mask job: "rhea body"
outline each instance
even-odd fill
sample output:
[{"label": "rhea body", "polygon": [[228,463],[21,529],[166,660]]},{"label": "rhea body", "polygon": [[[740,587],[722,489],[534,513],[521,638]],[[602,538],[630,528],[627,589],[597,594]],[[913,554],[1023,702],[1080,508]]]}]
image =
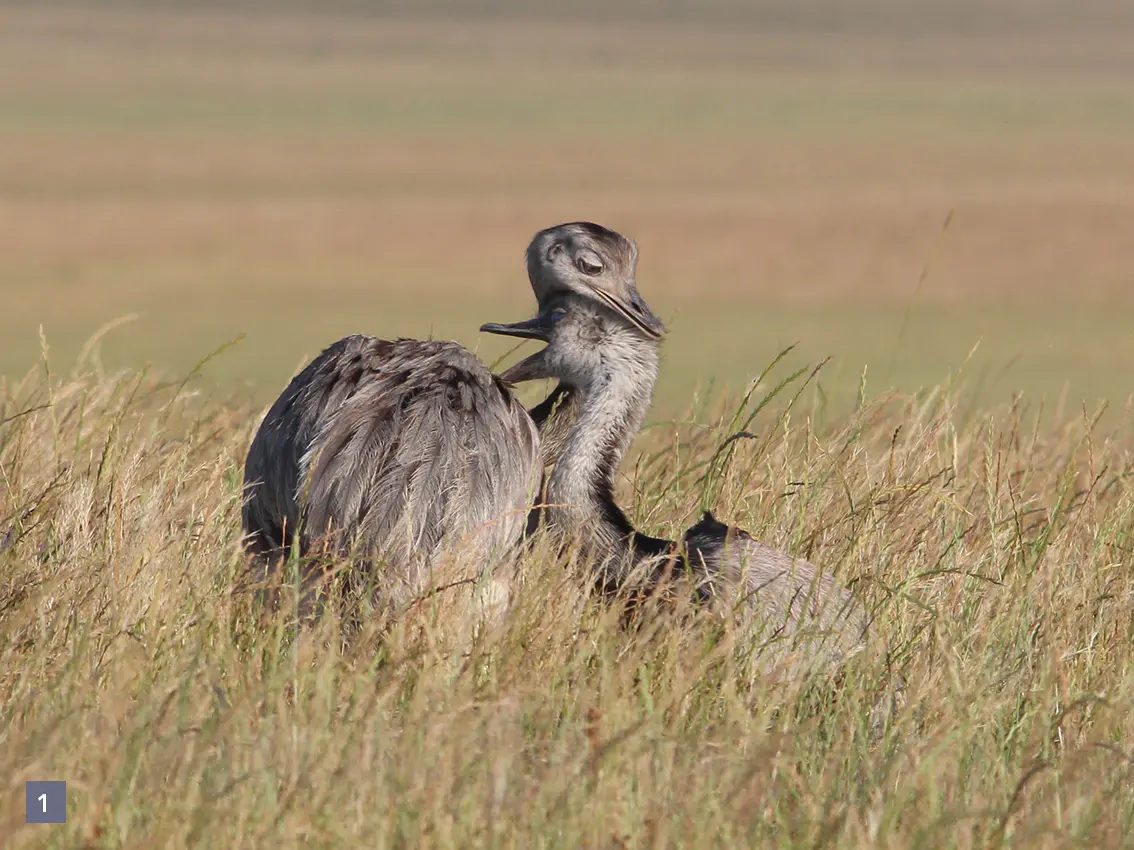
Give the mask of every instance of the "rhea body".
[{"label": "rhea body", "polygon": [[557,432],[557,455],[543,457],[553,465],[544,490],[540,519],[549,529],[576,544],[593,567],[599,587],[608,592],[652,590],[669,575],[692,579],[695,599],[721,614],[760,624],[763,641],[776,644],[764,656],[771,661],[798,650],[812,659],[837,664],[861,647],[869,631],[866,612],[847,589],[806,560],[760,543],[742,530],[722,524],[708,512],[686,532],[681,543],[637,532],[612,497],[614,476],[649,407],[658,371],[659,341],[593,301],[583,303],[576,294],[548,294],[541,326],[548,329],[543,335],[526,333],[526,325],[486,326],[482,329],[547,339],[550,345],[508,370],[511,381],[556,377],[561,382],[545,405],[557,405],[543,432]]},{"label": "rhea body", "polygon": [[480,557],[489,558],[521,535],[539,454],[537,427],[504,383],[463,346],[446,341],[386,340],[355,334],[333,344],[297,375],[270,409],[252,443],[245,465],[246,499],[242,518],[250,549],[264,562],[286,552],[297,540],[301,554],[354,552],[395,566],[381,575],[382,596],[399,603],[425,587],[430,564],[455,537]]},{"label": "rhea body", "polygon": [[[295,377],[267,413],[251,445],[245,466],[246,495],[242,516],[246,540],[262,574],[297,543],[300,554],[355,554],[372,566],[375,595],[390,603],[402,602],[425,589],[438,559],[449,550],[482,567],[520,540],[542,468],[538,427],[553,406],[553,397],[529,413],[509,391],[513,375],[494,376],[472,352],[454,342],[379,338],[354,334],[331,345]],[[600,303],[603,310],[649,338],[662,326],[638,296],[632,279],[635,251],[621,234],[581,221],[540,231],[532,241],[545,260],[535,293],[545,301],[555,292],[575,293],[573,305]],[[519,326],[524,334],[549,340],[537,320],[498,327],[503,334]],[[303,580],[309,593],[317,576],[313,569]]]}]

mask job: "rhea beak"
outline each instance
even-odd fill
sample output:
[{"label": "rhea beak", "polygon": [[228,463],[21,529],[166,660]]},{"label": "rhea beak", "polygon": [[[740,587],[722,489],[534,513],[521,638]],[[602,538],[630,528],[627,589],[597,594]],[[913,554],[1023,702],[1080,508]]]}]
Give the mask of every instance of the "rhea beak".
[{"label": "rhea beak", "polygon": [[[514,323],[487,323],[481,326],[480,330],[487,333],[533,339],[545,342],[550,341],[551,324],[546,315],[542,314],[530,320]],[[505,383],[512,384],[552,377],[548,369],[545,356],[547,349],[544,348],[514,365],[499,376]]]},{"label": "rhea beak", "polygon": [[587,285],[593,295],[620,314],[650,338],[659,339],[665,334],[666,328],[659,318],[655,316],[635,288],[632,285],[627,293],[616,295],[600,287],[593,286],[588,281]]},{"label": "rhea beak", "polygon": [[529,320],[510,324],[498,323],[486,323],[479,328],[482,332],[540,340],[545,342],[549,341],[551,326],[545,316],[541,315]]},{"label": "rhea beak", "polygon": [[546,347],[513,365],[499,376],[501,380],[510,385],[529,381],[554,377],[546,364]]}]

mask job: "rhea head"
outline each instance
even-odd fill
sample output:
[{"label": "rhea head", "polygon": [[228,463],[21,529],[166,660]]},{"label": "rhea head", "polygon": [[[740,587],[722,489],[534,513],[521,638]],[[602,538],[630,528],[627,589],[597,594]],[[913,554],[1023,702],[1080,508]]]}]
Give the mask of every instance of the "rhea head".
[{"label": "rhea head", "polygon": [[591,222],[570,222],[544,229],[535,234],[528,247],[526,257],[529,279],[541,310],[552,297],[567,292],[607,305],[650,339],[660,339],[665,333],[665,326],[651,311],[637,291],[636,278],[637,249],[633,241],[615,231]]}]

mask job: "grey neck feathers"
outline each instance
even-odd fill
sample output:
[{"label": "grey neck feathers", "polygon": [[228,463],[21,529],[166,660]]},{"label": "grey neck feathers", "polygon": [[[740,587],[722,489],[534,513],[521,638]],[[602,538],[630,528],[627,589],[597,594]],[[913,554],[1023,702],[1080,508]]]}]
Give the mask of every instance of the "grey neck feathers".
[{"label": "grey neck feathers", "polygon": [[583,386],[571,388],[574,399],[559,413],[578,413],[563,440],[546,492],[549,516],[553,525],[586,541],[612,547],[626,530],[611,520],[609,507],[614,505],[611,494],[613,478],[649,407],[658,371],[657,345],[643,341],[639,344],[617,346],[602,358],[602,366]]},{"label": "grey neck feathers", "polygon": [[574,424],[577,420],[582,400],[581,392],[561,383],[540,404],[528,411],[539,430],[540,436],[541,463],[544,468],[552,467],[562,454]]}]

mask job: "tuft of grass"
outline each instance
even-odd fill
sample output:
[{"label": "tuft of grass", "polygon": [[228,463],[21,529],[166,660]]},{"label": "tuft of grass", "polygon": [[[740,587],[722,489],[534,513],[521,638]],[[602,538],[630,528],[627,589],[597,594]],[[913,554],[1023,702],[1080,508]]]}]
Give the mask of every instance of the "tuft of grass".
[{"label": "tuft of grass", "polygon": [[[780,391],[697,407],[696,420],[647,429],[620,495],[646,530],[676,535],[704,505],[769,543],[790,548],[837,574],[865,598],[891,657],[858,656],[839,678],[761,680],[746,674],[744,637],[702,617],[654,614],[633,631],[586,592],[578,567],[538,543],[524,559],[513,606],[499,622],[472,630],[441,591],[404,614],[367,624],[344,648],[333,616],[297,636],[283,614],[261,611],[246,591],[239,528],[241,468],[259,411],[141,373],[55,377],[45,367],[0,388],[0,776],[0,833],[5,847],[248,847],[303,846],[556,847],[1118,847],[1134,838],[1134,669],[1134,497],[1129,416],[1105,432],[1091,414],[1059,417],[1023,401],[984,410],[964,406],[956,388],[867,399],[846,417],[818,426],[801,394]],[[68,824],[24,825],[22,782],[30,778],[68,780]],[[868,733],[870,707],[899,672],[906,698],[879,739]],[[727,441],[741,429],[761,439]]]}]

